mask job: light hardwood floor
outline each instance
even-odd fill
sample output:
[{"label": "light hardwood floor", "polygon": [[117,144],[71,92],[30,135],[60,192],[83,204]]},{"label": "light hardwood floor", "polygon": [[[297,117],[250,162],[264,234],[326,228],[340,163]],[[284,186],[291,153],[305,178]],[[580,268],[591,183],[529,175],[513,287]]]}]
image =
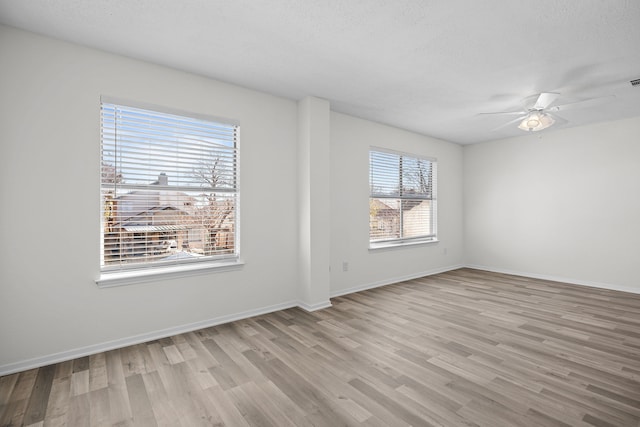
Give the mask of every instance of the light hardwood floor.
[{"label": "light hardwood floor", "polygon": [[71,426],[188,426],[211,425],[244,426],[405,426],[640,426],[640,295],[617,292],[466,269],[462,269],[332,299],[334,307],[313,313],[291,309],[28,371],[0,378],[0,425]]}]

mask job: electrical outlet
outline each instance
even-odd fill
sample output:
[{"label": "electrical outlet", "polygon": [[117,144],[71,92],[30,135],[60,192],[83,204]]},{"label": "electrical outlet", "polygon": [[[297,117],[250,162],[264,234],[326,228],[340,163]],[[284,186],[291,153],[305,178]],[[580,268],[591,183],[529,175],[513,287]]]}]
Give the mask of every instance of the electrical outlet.
[{"label": "electrical outlet", "polygon": [[343,272],[347,272],[349,269],[349,263],[347,261],[343,261],[342,266]]},{"label": "electrical outlet", "polygon": [[447,255],[448,251],[448,248],[445,247],[443,250],[443,254],[446,255]]}]

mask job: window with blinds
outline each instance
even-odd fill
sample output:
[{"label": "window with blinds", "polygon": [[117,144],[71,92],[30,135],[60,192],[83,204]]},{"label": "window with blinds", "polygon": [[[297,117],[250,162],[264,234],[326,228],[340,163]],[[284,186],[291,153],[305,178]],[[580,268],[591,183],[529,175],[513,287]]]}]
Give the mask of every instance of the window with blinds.
[{"label": "window with blinds", "polygon": [[380,149],[370,149],[370,218],[369,222],[370,244],[372,248],[391,245],[436,241],[436,160]]},{"label": "window with blinds", "polygon": [[101,266],[102,272],[129,270],[237,258],[238,158],[239,126],[235,123],[213,120],[195,115],[183,115],[109,102],[103,98],[101,104]]}]

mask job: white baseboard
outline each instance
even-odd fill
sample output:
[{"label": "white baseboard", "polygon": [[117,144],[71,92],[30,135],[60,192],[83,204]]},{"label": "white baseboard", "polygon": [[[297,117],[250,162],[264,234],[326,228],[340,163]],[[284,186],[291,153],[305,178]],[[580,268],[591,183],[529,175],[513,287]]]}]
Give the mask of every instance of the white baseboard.
[{"label": "white baseboard", "polygon": [[577,285],[625,292],[637,294],[640,294],[640,288],[634,288],[611,284],[606,283],[589,281],[558,276],[548,275],[511,270],[472,264],[468,264],[464,267],[475,269],[518,276],[553,281]]},{"label": "white baseboard", "polygon": [[430,270],[408,275],[391,278],[366,284],[359,285],[345,289],[335,291],[330,294],[332,298],[356,292],[358,292],[383,286],[409,280],[441,273],[465,267],[465,266],[461,264],[459,265],[454,265]]},{"label": "white baseboard", "polygon": [[[331,300],[318,303],[310,304],[300,301],[293,301],[242,312],[160,330],[82,347],[12,363],[0,365],[0,376],[6,375],[86,356],[155,340],[243,319],[295,307],[299,307],[308,312],[324,309],[332,306]],[[461,264],[444,268],[422,272],[414,274],[363,285],[339,291],[329,296],[333,297],[402,281],[439,273],[463,267]]]},{"label": "white baseboard", "polygon": [[301,308],[308,312],[311,312],[331,307],[332,303],[328,300],[323,302],[312,304],[308,304],[304,302],[300,301],[298,301],[297,305]]},{"label": "white baseboard", "polygon": [[[3,376],[23,371],[115,349],[138,344],[239,320],[294,307],[299,307],[309,312],[331,307],[331,301],[327,301],[314,304],[308,304],[301,301],[292,301],[201,321],[119,339],[87,346],[17,362],[0,365],[0,376]],[[460,264],[387,279],[336,291],[330,294],[331,298],[391,284],[441,273],[466,267],[481,270],[573,284],[598,288],[640,294],[640,289],[608,284],[540,274],[523,272],[471,264]]]},{"label": "white baseboard", "polygon": [[[65,361],[98,353],[116,349],[138,344],[218,325],[290,308],[300,305],[298,301],[293,301],[219,317],[197,322],[114,340],[39,357],[0,366],[0,376],[6,375]],[[308,309],[302,306],[307,312],[320,309],[317,304]]]}]

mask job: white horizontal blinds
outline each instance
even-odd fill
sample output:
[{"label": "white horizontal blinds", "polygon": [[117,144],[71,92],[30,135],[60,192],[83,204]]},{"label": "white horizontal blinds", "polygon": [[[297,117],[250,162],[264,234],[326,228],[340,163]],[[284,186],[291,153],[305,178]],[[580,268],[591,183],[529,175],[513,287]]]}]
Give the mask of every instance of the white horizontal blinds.
[{"label": "white horizontal blinds", "polygon": [[433,174],[433,162],[425,159],[414,158],[405,156],[400,156],[401,180],[401,197],[406,198],[433,199],[433,188],[432,184]]},{"label": "white horizontal blinds", "polygon": [[397,239],[401,238],[400,227],[400,199],[380,198],[370,198],[370,241],[381,241]]},{"label": "white horizontal blinds", "polygon": [[[235,189],[235,171],[237,127],[235,126],[135,108],[102,103],[102,146],[103,162],[114,166],[121,175],[121,182],[130,187],[137,185],[146,186],[157,180],[160,172],[171,177],[170,186],[175,187],[200,188]],[[207,173],[214,169],[216,176],[215,183]]]},{"label": "white horizontal blinds", "polygon": [[141,268],[163,265],[202,261],[223,257],[236,256],[237,160],[238,126],[201,119],[102,102],[101,116],[102,122],[101,152],[102,156],[101,190],[102,206],[102,270]]},{"label": "white horizontal blinds", "polygon": [[370,151],[370,184],[372,196],[389,196],[398,197],[400,194],[400,163],[401,157],[396,154],[382,152]]},{"label": "white horizontal blinds", "polygon": [[435,196],[436,164],[435,160],[418,157],[395,152],[370,150],[370,242],[429,240],[435,238],[435,224],[436,200]]}]

